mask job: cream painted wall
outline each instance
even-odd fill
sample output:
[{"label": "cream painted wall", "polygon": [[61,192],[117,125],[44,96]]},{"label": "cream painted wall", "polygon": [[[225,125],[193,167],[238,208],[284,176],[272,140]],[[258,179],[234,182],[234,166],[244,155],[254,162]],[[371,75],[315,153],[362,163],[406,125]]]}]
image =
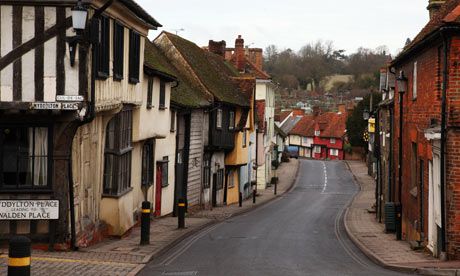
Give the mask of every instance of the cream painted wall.
[{"label": "cream painted wall", "polygon": [[136,112],[133,117],[133,141],[138,141],[150,138],[165,138],[169,135],[170,129],[170,105],[171,83],[166,83],[165,98],[165,105],[166,109],[159,109],[160,91],[160,80],[158,77],[154,77],[153,83],[152,100],[153,105],[151,109],[147,109],[148,81],[149,76],[144,74],[144,80],[142,84],[142,104],[140,107],[140,112]]},{"label": "cream painted wall", "polygon": [[[157,139],[155,146],[155,165],[157,161],[163,160],[163,157],[167,156],[169,161],[168,166],[168,186],[162,188],[161,203],[161,216],[167,215],[173,212],[173,208],[174,202],[175,162],[176,135],[176,132],[171,132],[168,126],[168,133],[165,139]],[[170,116],[166,121],[170,127]],[[154,173],[155,184],[156,186],[156,169]],[[171,110],[167,110],[167,114],[171,114]],[[153,199],[156,197],[153,193]],[[154,192],[156,191],[154,188]],[[151,201],[154,202],[154,200]]]},{"label": "cream painted wall", "polygon": [[289,144],[292,145],[296,145],[300,146],[301,144],[301,137],[297,135],[289,135]]}]

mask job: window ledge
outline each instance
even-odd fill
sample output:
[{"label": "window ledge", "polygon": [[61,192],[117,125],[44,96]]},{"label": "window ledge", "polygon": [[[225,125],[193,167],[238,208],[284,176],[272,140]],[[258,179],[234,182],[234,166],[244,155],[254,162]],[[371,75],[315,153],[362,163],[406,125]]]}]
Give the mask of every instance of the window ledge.
[{"label": "window ledge", "polygon": [[131,187],[126,190],[116,195],[107,194],[103,193],[102,196],[102,198],[113,198],[117,199],[122,197],[127,194],[131,192],[134,189]]},{"label": "window ledge", "polygon": [[168,108],[164,106],[161,106],[160,105],[159,110],[165,110]]},{"label": "window ledge", "polygon": [[52,194],[55,192],[51,189],[6,189],[6,188],[0,190],[0,194],[41,194]]}]

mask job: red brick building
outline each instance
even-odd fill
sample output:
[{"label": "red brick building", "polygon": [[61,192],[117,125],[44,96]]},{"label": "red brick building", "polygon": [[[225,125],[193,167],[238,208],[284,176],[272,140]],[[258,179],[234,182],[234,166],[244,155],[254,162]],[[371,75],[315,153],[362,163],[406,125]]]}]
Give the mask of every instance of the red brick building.
[{"label": "red brick building", "polygon": [[[460,0],[436,1],[429,1],[430,21],[417,36],[391,64],[391,71],[398,76],[402,73],[407,79],[405,89],[399,89],[397,84],[395,93],[393,145],[395,176],[392,184],[395,192],[395,201],[400,201],[402,206],[402,238],[408,241],[421,241],[436,257],[445,251],[450,259],[460,259],[460,76]],[[405,93],[397,93],[405,90]]]}]

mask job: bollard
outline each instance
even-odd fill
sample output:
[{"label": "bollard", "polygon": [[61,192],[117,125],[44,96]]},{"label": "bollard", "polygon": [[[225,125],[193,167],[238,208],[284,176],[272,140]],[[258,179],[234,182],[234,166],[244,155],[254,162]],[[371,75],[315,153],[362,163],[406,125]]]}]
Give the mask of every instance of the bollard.
[{"label": "bollard", "polygon": [[256,202],[256,190],[253,190],[253,204],[257,203]]},{"label": "bollard", "polygon": [[277,195],[277,181],[275,181],[274,184],[274,195]]},{"label": "bollard", "polygon": [[179,199],[178,204],[178,228],[180,229],[184,229],[185,227],[185,211],[186,207],[185,200],[183,199]]},{"label": "bollard", "polygon": [[141,225],[141,239],[140,244],[143,245],[148,245],[150,242],[150,221],[151,207],[151,203],[147,201],[143,201],[142,204]]},{"label": "bollard", "polygon": [[10,239],[9,246],[8,272],[8,276],[29,276],[31,271],[31,242],[29,238],[22,236],[15,236]]},{"label": "bollard", "polygon": [[242,192],[239,192],[239,207],[242,207],[243,196]]}]

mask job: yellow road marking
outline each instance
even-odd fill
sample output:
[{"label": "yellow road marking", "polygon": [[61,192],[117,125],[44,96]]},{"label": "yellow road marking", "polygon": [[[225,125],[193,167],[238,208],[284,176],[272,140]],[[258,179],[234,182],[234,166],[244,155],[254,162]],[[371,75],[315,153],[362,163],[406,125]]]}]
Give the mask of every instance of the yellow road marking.
[{"label": "yellow road marking", "polygon": [[[118,262],[98,261],[85,260],[75,259],[53,258],[51,257],[33,257],[33,260],[43,261],[56,262],[77,263],[91,264],[102,265],[109,265],[126,266],[130,266],[135,267],[139,264],[124,263],[122,262]],[[1,259],[7,259],[8,257],[9,256],[4,254],[0,256]]]}]

